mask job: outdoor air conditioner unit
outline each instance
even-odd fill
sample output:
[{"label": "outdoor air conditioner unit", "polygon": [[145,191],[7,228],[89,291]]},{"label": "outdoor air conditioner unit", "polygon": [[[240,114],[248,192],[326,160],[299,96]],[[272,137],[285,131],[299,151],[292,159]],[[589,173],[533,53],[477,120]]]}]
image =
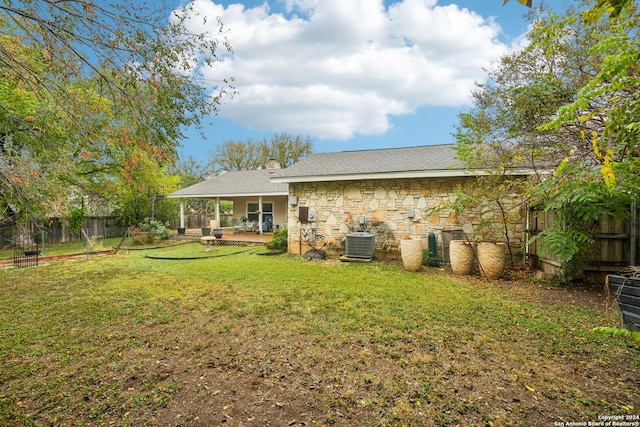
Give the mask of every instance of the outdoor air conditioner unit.
[{"label": "outdoor air conditioner unit", "polygon": [[346,235],[346,257],[353,258],[357,258],[370,259],[374,257],[375,249],[375,236],[373,233],[365,232],[355,232]]}]

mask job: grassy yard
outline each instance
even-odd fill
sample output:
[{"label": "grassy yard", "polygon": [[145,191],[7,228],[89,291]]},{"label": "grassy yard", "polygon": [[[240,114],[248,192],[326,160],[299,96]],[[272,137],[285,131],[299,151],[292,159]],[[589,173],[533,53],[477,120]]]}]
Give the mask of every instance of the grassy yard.
[{"label": "grassy yard", "polygon": [[31,425],[276,426],[357,426],[494,425],[550,426],[557,422],[599,421],[599,416],[640,415],[640,348],[636,343],[591,332],[594,326],[620,326],[617,308],[605,309],[604,298],[585,291],[546,287],[522,280],[490,282],[452,277],[446,270],[429,268],[419,273],[406,273],[399,264],[372,263],[360,264],[305,260],[286,256],[261,256],[262,248],[215,247],[207,254],[199,243],[147,251],[122,252],[117,255],[44,264],[36,268],[0,269],[0,425],[27,426]]},{"label": "grassy yard", "polygon": [[[69,242],[40,245],[35,246],[40,252],[40,256],[55,256],[73,254],[81,254],[99,252],[109,250],[111,250],[119,244],[122,239],[120,238],[109,238],[105,239],[97,239],[93,240],[88,244],[83,240]],[[0,260],[11,260],[14,256],[14,250],[12,247],[8,247],[0,250]],[[123,244],[127,245],[126,239]]]}]

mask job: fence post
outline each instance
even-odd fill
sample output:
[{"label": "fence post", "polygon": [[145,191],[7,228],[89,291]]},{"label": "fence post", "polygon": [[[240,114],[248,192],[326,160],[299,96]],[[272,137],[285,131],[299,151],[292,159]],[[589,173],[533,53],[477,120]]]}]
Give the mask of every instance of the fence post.
[{"label": "fence post", "polygon": [[635,200],[631,206],[631,214],[630,235],[630,256],[629,265],[634,267],[637,263],[637,252],[638,230],[638,215],[637,208]]}]

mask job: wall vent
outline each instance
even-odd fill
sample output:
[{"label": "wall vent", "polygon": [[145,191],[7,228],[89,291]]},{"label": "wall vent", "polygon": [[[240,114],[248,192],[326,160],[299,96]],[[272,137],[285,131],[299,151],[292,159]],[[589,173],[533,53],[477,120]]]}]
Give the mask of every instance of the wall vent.
[{"label": "wall vent", "polygon": [[346,257],[353,258],[357,258],[370,259],[374,257],[375,249],[375,235],[368,232],[355,232],[346,235]]}]

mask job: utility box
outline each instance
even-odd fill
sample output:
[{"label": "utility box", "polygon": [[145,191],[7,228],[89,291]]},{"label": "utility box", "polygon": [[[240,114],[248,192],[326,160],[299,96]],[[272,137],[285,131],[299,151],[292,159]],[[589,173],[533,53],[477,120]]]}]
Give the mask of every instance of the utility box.
[{"label": "utility box", "polygon": [[464,231],[460,230],[443,230],[441,233],[441,247],[442,257],[443,263],[448,264],[450,263],[449,254],[449,247],[452,240],[465,240],[465,235]]},{"label": "utility box", "polygon": [[301,222],[307,222],[309,221],[308,216],[309,212],[309,208],[307,207],[299,207],[299,215],[298,215],[300,223]]}]

